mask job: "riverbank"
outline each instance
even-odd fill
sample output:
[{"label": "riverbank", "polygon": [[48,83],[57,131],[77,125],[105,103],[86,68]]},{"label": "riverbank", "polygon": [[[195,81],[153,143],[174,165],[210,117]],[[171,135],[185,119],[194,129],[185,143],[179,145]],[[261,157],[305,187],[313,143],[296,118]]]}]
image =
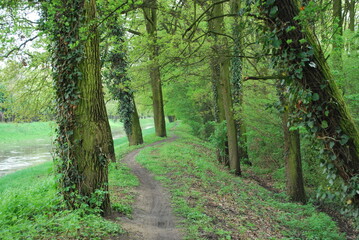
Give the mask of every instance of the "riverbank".
[{"label": "riverbank", "polygon": [[[0,123],[0,177],[13,172],[41,163],[52,160],[53,144],[55,137],[56,122],[34,122],[32,123]],[[122,123],[118,121],[110,121],[111,131],[117,145],[126,141]],[[140,120],[142,128],[147,129],[153,127],[153,119],[150,118]]]}]

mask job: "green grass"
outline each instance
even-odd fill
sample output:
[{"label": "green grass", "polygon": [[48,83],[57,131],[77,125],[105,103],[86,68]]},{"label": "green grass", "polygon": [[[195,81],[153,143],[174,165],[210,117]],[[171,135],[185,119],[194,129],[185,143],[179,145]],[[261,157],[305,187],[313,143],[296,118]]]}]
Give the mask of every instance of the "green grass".
[{"label": "green grass", "polygon": [[99,239],[103,237],[122,233],[122,230],[118,224],[105,220],[97,213],[85,207],[74,211],[67,210],[60,195],[57,194],[55,178],[53,172],[52,162],[48,162],[43,164],[16,172],[5,176],[0,179],[0,238],[5,240],[8,239]]},{"label": "green grass", "polygon": [[54,134],[55,128],[55,124],[52,122],[35,122],[31,123],[0,123],[0,144],[14,144],[19,142],[37,139],[42,138],[48,139]]},{"label": "green grass", "polygon": [[187,234],[185,239],[345,239],[329,216],[322,213],[318,213],[312,205],[303,205],[287,202],[281,194],[273,194],[252,181],[231,175],[216,160],[215,154],[207,144],[188,134],[188,127],[180,125],[176,134],[182,137],[175,142],[145,149],[138,155],[137,160],[152,172],[170,189],[175,212],[183,219],[182,224]]}]

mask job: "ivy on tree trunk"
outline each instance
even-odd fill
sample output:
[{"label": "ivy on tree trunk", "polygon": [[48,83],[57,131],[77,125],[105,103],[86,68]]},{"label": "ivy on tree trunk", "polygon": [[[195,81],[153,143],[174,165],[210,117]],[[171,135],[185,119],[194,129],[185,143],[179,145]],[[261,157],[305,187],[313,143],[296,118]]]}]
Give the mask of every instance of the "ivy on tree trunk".
[{"label": "ivy on tree trunk", "polygon": [[51,50],[53,55],[52,64],[57,100],[57,114],[56,119],[58,124],[57,139],[56,163],[60,176],[60,183],[61,191],[67,204],[71,208],[80,208],[83,202],[94,208],[100,207],[104,216],[111,212],[108,190],[108,166],[109,160],[114,158],[114,152],[112,136],[105,107],[100,71],[99,37],[97,28],[94,22],[96,18],[96,0],[61,0],[46,4],[44,13],[52,41]]},{"label": "ivy on tree trunk", "polygon": [[316,41],[310,30],[301,24],[298,19],[300,12],[299,7],[294,0],[275,0],[277,1],[261,2],[260,9],[262,14],[267,24],[275,34],[272,38],[273,46],[279,55],[276,60],[279,64],[285,62],[289,68],[287,70],[289,74],[288,78],[293,80],[289,86],[296,94],[304,92],[299,89],[306,91],[305,95],[298,95],[304,98],[296,103],[296,109],[300,114],[309,130],[319,139],[323,140],[325,153],[328,153],[329,158],[328,167],[335,166],[338,175],[340,175],[347,185],[344,189],[347,203],[359,207],[359,134],[358,129],[353,120],[346,104],[334,80],[319,44]]}]

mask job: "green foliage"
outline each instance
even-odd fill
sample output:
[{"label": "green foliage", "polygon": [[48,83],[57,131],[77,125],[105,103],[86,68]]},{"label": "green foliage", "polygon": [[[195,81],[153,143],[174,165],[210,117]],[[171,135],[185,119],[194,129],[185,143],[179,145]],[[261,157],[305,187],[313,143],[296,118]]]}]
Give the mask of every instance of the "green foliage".
[{"label": "green foliage", "polygon": [[226,121],[222,121],[221,123],[211,122],[211,123],[214,127],[214,131],[212,135],[209,138],[209,140],[212,144],[214,148],[219,150],[222,157],[225,157],[227,149],[226,150],[227,136],[227,132]]},{"label": "green foliage", "polygon": [[8,61],[4,67],[0,71],[0,86],[3,86],[0,91],[2,96],[0,102],[0,107],[3,111],[7,120],[15,121],[19,122],[24,121],[40,121],[38,120],[47,121],[52,120],[53,114],[53,101],[54,93],[51,82],[49,69],[44,65],[39,65],[36,63],[30,63],[30,66],[24,66],[22,63],[14,61]]}]

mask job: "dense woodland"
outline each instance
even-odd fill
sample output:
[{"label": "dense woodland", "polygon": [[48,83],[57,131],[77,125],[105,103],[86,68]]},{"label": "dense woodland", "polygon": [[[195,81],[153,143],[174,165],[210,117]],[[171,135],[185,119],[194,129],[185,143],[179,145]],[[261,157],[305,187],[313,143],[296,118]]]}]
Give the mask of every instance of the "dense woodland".
[{"label": "dense woodland", "polygon": [[[139,119],[153,116],[156,136],[167,138],[166,123],[179,120],[190,126],[194,135],[209,143],[216,151],[218,161],[234,175],[252,177],[268,188],[286,192],[290,201],[320,205],[342,214],[351,222],[358,224],[359,214],[359,47],[358,17],[359,5],[355,0],[314,0],[310,1],[282,0],[162,0],[125,1],[99,0],[49,0],[27,1],[6,0],[0,2],[0,122],[56,121],[57,127],[55,164],[58,175],[58,189],[69,209],[75,209],[85,203],[92,207],[100,207],[104,216],[112,214],[108,188],[108,164],[116,160],[108,118],[123,121],[129,145],[143,144],[143,138]],[[101,203],[91,201],[96,194]]]}]

